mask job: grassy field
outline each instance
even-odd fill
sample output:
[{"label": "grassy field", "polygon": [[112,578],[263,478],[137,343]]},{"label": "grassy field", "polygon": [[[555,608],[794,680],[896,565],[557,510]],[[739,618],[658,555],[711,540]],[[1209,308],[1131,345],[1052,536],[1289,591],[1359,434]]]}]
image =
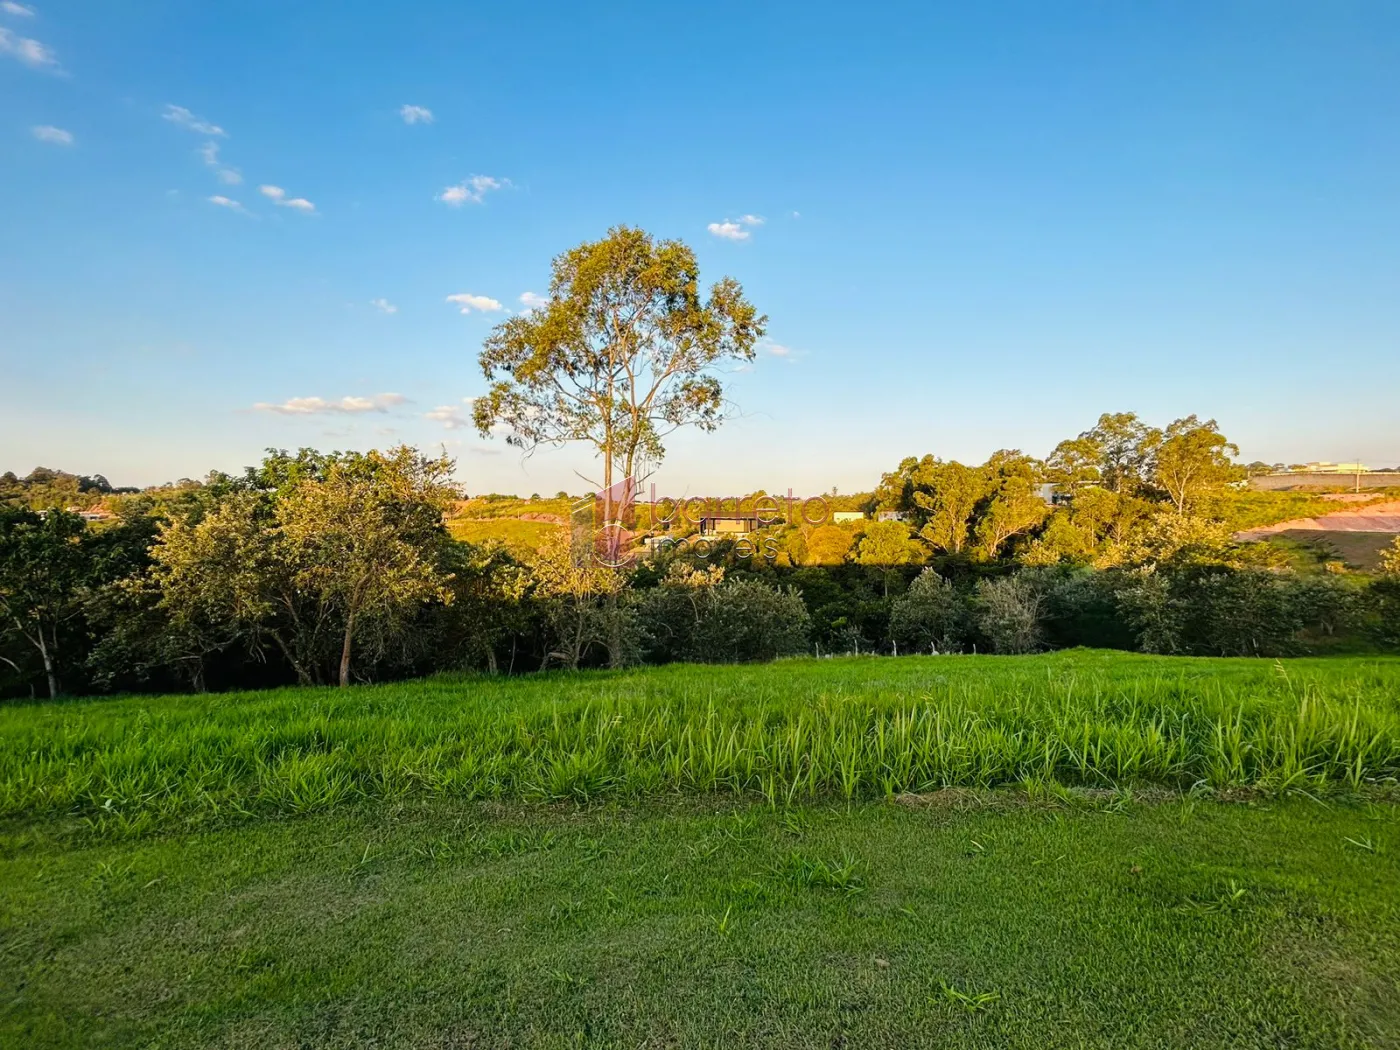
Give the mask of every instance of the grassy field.
[{"label": "grassy field", "polygon": [[1340,561],[1350,568],[1373,572],[1380,567],[1382,553],[1394,544],[1397,534],[1369,532],[1305,530],[1299,529],[1277,533],[1269,542],[1306,551],[1314,562],[1334,560]]},{"label": "grassy field", "polygon": [[480,543],[490,540],[498,540],[520,553],[528,553],[540,549],[550,536],[562,530],[564,526],[545,521],[527,520],[505,517],[485,517],[481,518],[453,518],[446,523],[453,539],[474,543]]},{"label": "grassy field", "polygon": [[453,676],[352,690],[298,689],[212,696],[129,697],[12,707],[0,712],[0,815],[71,812],[131,833],[191,820],[321,810],[363,799],[393,800],[415,796],[548,801],[726,792],[783,802],[826,797],[862,799],[955,786],[988,786],[1029,781],[1094,786],[1125,784],[1354,788],[1400,774],[1400,659],[1361,658],[1271,661],[1178,659],[1083,651],[1022,658],[933,657],[796,660],[751,667],[681,666],[505,679]]},{"label": "grassy field", "polygon": [[1400,1047],[1400,659],[1190,660],[1072,651],[1048,656],[804,660],[749,667],[674,667],[510,679],[446,677],[382,687],[18,704],[0,712],[0,1047]]}]

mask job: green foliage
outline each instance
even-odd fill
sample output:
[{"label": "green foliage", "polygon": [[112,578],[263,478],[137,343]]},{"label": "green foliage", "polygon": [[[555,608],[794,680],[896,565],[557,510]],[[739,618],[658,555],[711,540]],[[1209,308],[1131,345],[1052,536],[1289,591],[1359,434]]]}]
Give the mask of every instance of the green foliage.
[{"label": "green foliage", "polygon": [[1219,432],[1218,425],[1214,419],[1201,423],[1194,414],[1169,424],[1152,458],[1151,475],[1153,483],[1165,493],[1179,514],[1183,514],[1201,495],[1242,477],[1244,472],[1233,465],[1233,457],[1239,455],[1239,449]]},{"label": "green foliage", "polygon": [[970,627],[968,603],[954,588],[951,583],[940,576],[931,568],[925,568],[910,585],[906,593],[893,602],[890,614],[890,634],[904,652],[942,652],[961,651]]},{"label": "green foliage", "polygon": [[619,599],[626,584],[625,576],[616,569],[576,555],[570,535],[557,529],[531,563],[534,579],[534,593],[541,602],[551,648],[546,652],[541,670],[553,663],[577,670],[591,648],[600,647],[607,651],[609,664],[617,668],[635,661],[640,639],[630,608]]},{"label": "green foliage", "polygon": [[80,516],[56,509],[36,512],[22,506],[0,504],[0,644],[11,641],[18,651],[13,658],[0,649],[3,665],[21,679],[27,678],[25,660],[37,660],[51,699],[59,694],[65,674],[80,669],[87,600],[108,581],[141,565],[145,534],[138,528],[120,526],[102,535],[89,529]]},{"label": "green foliage", "polygon": [[973,602],[974,620],[980,634],[989,641],[993,652],[1005,654],[1033,653],[1044,646],[1045,595],[1037,577],[1029,573],[1019,573],[1010,576],[980,580],[977,584]]},{"label": "green foliage", "polygon": [[1139,645],[1145,652],[1232,656],[1278,656],[1295,654],[1307,648],[1304,632],[1327,637],[1345,630],[1359,617],[1363,603],[1357,591],[1344,581],[1327,577],[1305,577],[1259,569],[1211,565],[1190,567],[1171,572],[1141,570],[1129,576],[1130,581],[1116,592],[1125,617],[1139,634]]},{"label": "green foliage", "polygon": [[[238,645],[258,657],[264,644],[274,645],[304,683],[323,680],[327,665],[334,660],[341,685],[349,683],[356,641],[380,652],[406,631],[416,610],[426,601],[446,599],[449,576],[441,567],[446,538],[441,515],[451,494],[445,485],[451,461],[426,459],[407,447],[384,452],[321,455],[303,449],[296,457],[274,452],[200,517],[166,523],[150,553],[154,564],[149,581],[128,580],[129,612],[147,620],[152,612],[166,618],[145,649],[186,667],[196,688],[203,686],[206,659]],[[116,653],[99,651],[99,660],[110,666],[121,651],[140,652],[140,634],[128,625],[118,633]],[[160,595],[152,602],[141,599],[152,583]]]},{"label": "green foliage", "polygon": [[[1337,508],[1313,495],[1235,490],[1234,448],[1213,422],[1186,416],[1160,430],[1122,412],[1058,446],[1045,463],[1006,449],[976,467],[927,456],[904,459],[871,494],[830,495],[831,508],[900,511],[902,520],[858,522],[854,527],[779,522],[762,530],[745,558],[732,540],[714,543],[705,558],[672,552],[619,572],[590,563],[565,525],[575,501],[491,494],[466,501],[446,483],[450,464],[406,449],[366,453],[274,450],[246,471],[134,493],[56,471],[0,477],[0,504],[21,515],[25,504],[95,498],[114,516],[83,528],[52,560],[28,557],[30,597],[44,586],[45,630],[10,614],[0,626],[0,696],[26,695],[45,679],[56,694],[60,667],[71,689],[193,688],[394,678],[444,669],[620,668],[636,662],[755,660],[804,651],[847,653],[978,650],[1011,653],[1085,645],[1174,653],[1279,654],[1399,644],[1400,549],[1391,550],[1373,586],[1348,568],[1372,565],[1372,549],[1301,557],[1276,544],[1237,542],[1231,535],[1244,528]],[[705,370],[725,358],[749,354],[763,322],[726,281],[702,302],[688,248],[619,229],[607,239],[559,257],[550,308],[505,323],[486,348],[524,419],[602,438],[625,462],[655,464],[666,426],[713,423]],[[528,401],[551,387],[561,368],[593,393],[547,420]],[[658,384],[634,406],[634,394],[592,369],[640,363]],[[698,586],[665,576],[669,564],[724,570]],[[641,328],[607,327],[622,308],[639,310]],[[543,431],[515,436],[527,444],[547,439]],[[75,521],[55,510],[49,529]]]},{"label": "green foliage", "polygon": [[1400,537],[1397,537],[1388,550],[1382,553],[1380,561],[1380,569],[1382,574],[1395,578],[1400,578]]},{"label": "green foliage", "polygon": [[851,552],[854,545],[854,537],[851,531],[838,525],[829,524],[816,527],[806,536],[805,547],[805,565],[833,566],[842,564]]},{"label": "green foliage", "polygon": [[88,510],[99,506],[105,498],[115,493],[135,491],[130,489],[116,489],[101,475],[81,476],[43,467],[37,467],[24,477],[19,479],[12,471],[0,475],[0,507],[8,505],[27,508],[35,512]]},{"label": "green foliage", "polygon": [[510,441],[525,448],[583,440],[593,444],[603,459],[605,489],[613,484],[615,467],[622,478],[632,477],[642,463],[654,466],[664,458],[663,436],[677,427],[691,425],[711,431],[723,420],[723,388],[715,370],[727,361],[750,361],[767,325],[732,278],[722,278],[703,299],[694,252],[678,240],[657,241],[640,229],[618,226],[605,239],[580,245],[554,259],[548,302],[541,308],[501,323],[487,339],[479,361],[490,388],[473,403],[474,421],[484,437],[500,424],[510,429]]},{"label": "green foliage", "polygon": [[806,652],[811,619],[801,598],[792,590],[780,590],[758,580],[724,579],[721,570],[704,573],[675,572],[658,587],[640,593],[635,607],[648,658],[656,662],[682,661],[725,663],[751,662]]},{"label": "green foliage", "polygon": [[867,524],[859,540],[855,561],[859,564],[877,568],[894,567],[918,563],[922,558],[923,550],[913,539],[909,526],[899,521],[878,521]]}]

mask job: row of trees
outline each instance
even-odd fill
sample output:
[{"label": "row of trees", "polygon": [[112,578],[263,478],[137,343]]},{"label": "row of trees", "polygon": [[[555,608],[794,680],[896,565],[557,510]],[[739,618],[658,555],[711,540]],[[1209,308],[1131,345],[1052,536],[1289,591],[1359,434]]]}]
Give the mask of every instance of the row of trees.
[{"label": "row of trees", "polygon": [[[91,523],[67,511],[0,506],[0,690],[9,695],[102,689],[224,688],[294,682],[343,684],[457,668],[503,672],[652,662],[756,660],[797,653],[970,651],[1012,653],[1076,644],[1187,654],[1281,655],[1342,644],[1400,646],[1400,543],[1387,555],[1377,576],[1299,572],[1260,562],[1262,546],[1234,544],[1219,523],[1167,510],[1155,520],[1177,530],[1132,547],[1120,543],[1114,564],[1095,565],[1094,555],[1043,561],[1048,524],[1019,548],[1023,554],[984,560],[963,551],[936,553],[911,522],[869,522],[862,528],[781,526],[783,559],[744,558],[723,542],[704,557],[682,551],[617,569],[574,558],[566,531],[527,555],[496,542],[469,544],[450,539],[442,512],[453,496],[449,463],[402,447],[382,454],[275,453],[240,477],[212,476],[207,483],[124,498],[111,521]],[[846,546],[822,541],[834,528]]]},{"label": "row of trees", "polygon": [[1202,500],[1245,475],[1230,459],[1239,450],[1224,437],[1214,419],[1203,422],[1193,415],[1175,421],[1162,430],[1147,425],[1132,413],[1104,414],[1093,428],[1060,444],[1044,462],[1016,450],[997,451],[984,465],[971,466],[930,456],[905,458],[894,472],[884,475],[873,497],[873,507],[901,512],[931,553],[991,561],[1011,552],[1032,563],[1049,564],[1067,557],[1112,564],[1133,558],[1132,542],[1141,541],[1145,528],[1167,508],[1179,519],[1193,513]]}]

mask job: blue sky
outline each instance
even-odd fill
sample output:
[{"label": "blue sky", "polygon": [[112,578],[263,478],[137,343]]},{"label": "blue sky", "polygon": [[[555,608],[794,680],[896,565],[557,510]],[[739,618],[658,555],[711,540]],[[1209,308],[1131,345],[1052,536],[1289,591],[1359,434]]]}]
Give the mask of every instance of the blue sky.
[{"label": "blue sky", "polygon": [[474,362],[483,336],[530,292],[545,292],[551,256],[624,221],[694,245],[706,280],[732,274],[770,319],[770,342],[753,369],[730,377],[741,414],[716,435],[675,436],[660,479],[678,491],[865,488],[908,453],[977,460],[1004,446],[1042,455],[1107,411],[1134,410],[1158,425],[1190,412],[1217,417],[1248,459],[1400,461],[1400,4],[1335,2],[824,5],[185,3],[0,2],[0,470],[46,465],[143,484],[253,463],[265,447],[447,446],[469,491],[579,491],[586,455],[541,452],[530,461],[453,423],[484,385]]}]

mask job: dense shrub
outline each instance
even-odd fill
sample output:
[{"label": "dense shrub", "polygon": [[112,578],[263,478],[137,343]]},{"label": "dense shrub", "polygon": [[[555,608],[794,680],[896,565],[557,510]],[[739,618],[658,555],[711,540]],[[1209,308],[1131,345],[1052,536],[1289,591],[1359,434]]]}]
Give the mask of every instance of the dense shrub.
[{"label": "dense shrub", "polygon": [[1307,650],[1307,635],[1331,636],[1348,627],[1358,615],[1358,593],[1343,581],[1325,577],[1307,577],[1261,569],[1210,566],[1166,571],[1140,571],[1118,593],[1125,618],[1138,633],[1138,647],[1147,652],[1229,656],[1284,656]]},{"label": "dense shrub", "polygon": [[757,580],[732,579],[721,582],[668,582],[640,594],[634,606],[647,658],[655,662],[682,660],[719,663],[757,661],[806,652],[811,620],[800,597],[790,589],[779,589]]},{"label": "dense shrub", "polygon": [[1093,570],[1083,567],[1060,566],[1052,569],[1030,569],[1045,594],[1044,619],[1043,627],[1047,646],[1051,648],[1083,647],[1133,649],[1136,641],[1133,631],[1124,621],[1118,595],[1123,579],[1123,573]]},{"label": "dense shrub", "polygon": [[978,581],[972,605],[974,620],[978,630],[993,652],[1011,654],[1033,652],[1043,647],[1045,640],[1046,590],[1035,574],[1024,572],[1009,576]]},{"label": "dense shrub", "polygon": [[967,600],[951,584],[929,567],[913,581],[906,592],[892,603],[890,613],[890,632],[893,640],[904,652],[925,651],[944,652],[961,650],[965,644],[970,625]]}]

